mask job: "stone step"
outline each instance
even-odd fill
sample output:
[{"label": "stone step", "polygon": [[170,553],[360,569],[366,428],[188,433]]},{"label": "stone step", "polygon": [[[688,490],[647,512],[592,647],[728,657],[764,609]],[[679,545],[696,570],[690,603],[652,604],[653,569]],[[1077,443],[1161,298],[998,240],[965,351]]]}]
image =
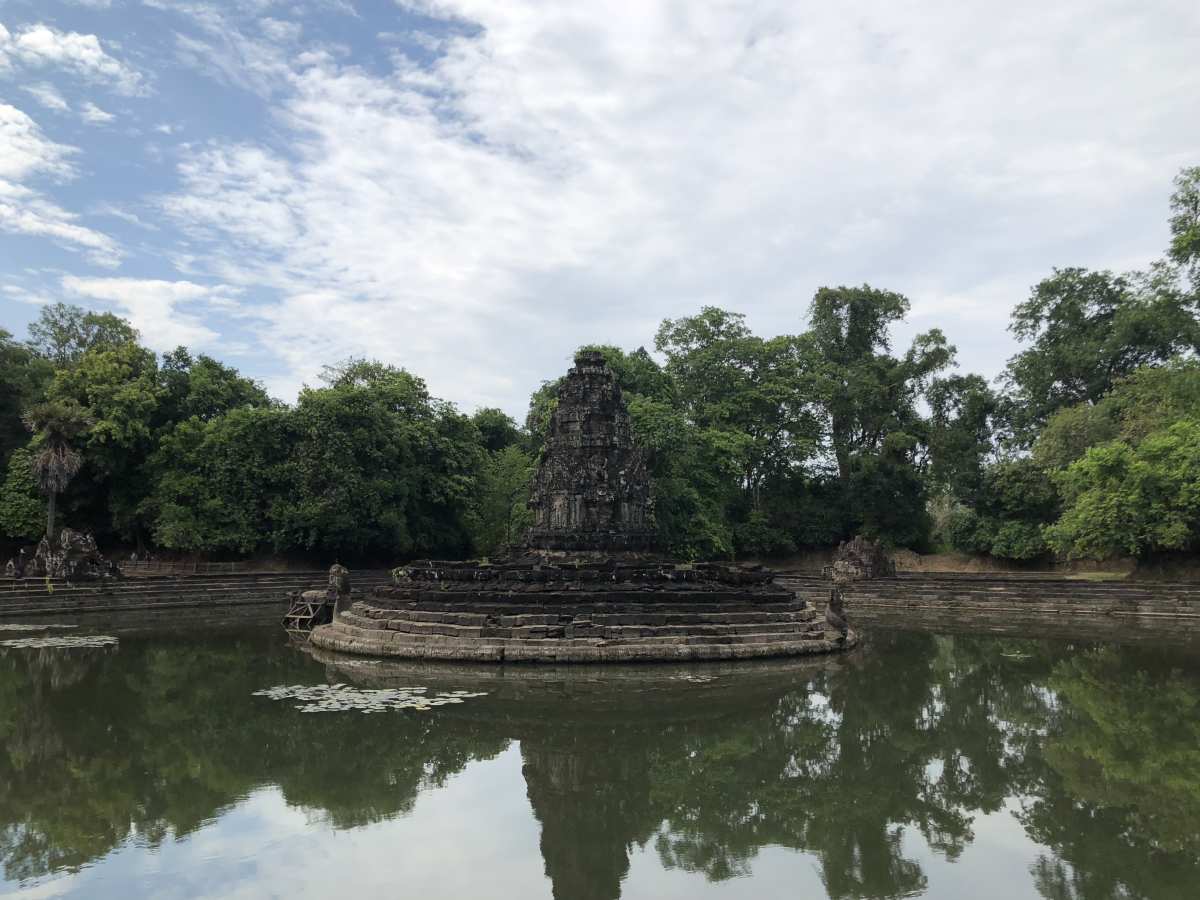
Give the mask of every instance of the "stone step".
[{"label": "stone step", "polygon": [[[1121,595],[1200,597],[1200,584],[1171,582],[1095,582],[1083,580],[1063,580],[1011,579],[934,581],[897,578],[851,584],[847,591],[876,592],[933,592],[956,594],[973,592],[994,593],[1056,594],[1077,596],[1086,595],[1104,596]],[[828,590],[829,582],[821,579],[800,579],[781,577],[778,582],[792,590]]]},{"label": "stone step", "polygon": [[397,602],[392,598],[382,598],[372,593],[363,601],[378,610],[397,610],[405,613],[418,610],[430,613],[478,613],[487,616],[520,615],[560,616],[581,614],[628,615],[637,616],[639,621],[647,615],[690,614],[724,615],[799,612],[809,607],[804,601],[793,598],[784,603],[758,604],[746,601],[721,603],[690,603],[679,599],[647,602],[644,597],[639,603],[613,603],[585,602],[538,604],[528,602],[528,598],[510,602],[502,600],[485,602],[466,599],[451,601],[445,599]]},{"label": "stone step", "polygon": [[877,591],[868,592],[848,590],[844,593],[848,601],[858,599],[865,601],[905,598],[922,601],[952,604],[962,602],[995,602],[1085,604],[1114,603],[1200,604],[1200,594],[1193,596],[1177,596],[1137,592],[1102,594],[1079,592],[1030,593],[1011,591],[973,592]]},{"label": "stone step", "polygon": [[657,586],[635,587],[627,585],[598,583],[582,587],[570,584],[546,586],[535,585],[525,590],[489,587],[487,583],[447,582],[440,586],[435,583],[428,584],[380,587],[374,594],[380,602],[416,602],[527,603],[555,604],[576,602],[625,604],[654,602],[659,603],[681,602],[698,603],[750,602],[760,605],[791,602],[793,593],[785,588],[759,591],[724,586],[716,590],[706,585],[685,585],[661,589]]},{"label": "stone step", "polygon": [[746,625],[779,621],[807,622],[816,618],[817,612],[809,606],[785,610],[764,610],[729,612],[682,612],[655,606],[646,611],[603,612],[593,608],[578,608],[568,614],[550,613],[487,614],[478,612],[383,608],[372,605],[370,601],[356,601],[352,607],[353,613],[380,622],[401,619],[409,622],[469,626],[529,627],[566,625],[581,619],[603,626],[656,624],[691,625],[719,624],[724,625]]},{"label": "stone step", "polygon": [[[254,591],[260,594],[275,593],[281,596],[291,590],[322,589],[326,584],[325,579],[293,580],[264,583],[229,582],[193,584],[181,581],[170,584],[147,586],[128,581],[113,583],[106,585],[70,586],[54,585],[52,590],[47,590],[43,582],[37,589],[9,590],[0,590],[0,604],[53,597],[89,597],[133,595],[142,596],[175,596],[183,594],[198,595],[236,591]],[[367,590],[375,586],[369,582],[357,584],[356,590]]]},{"label": "stone step", "polygon": [[197,608],[237,605],[271,605],[286,609],[286,594],[275,590],[246,589],[235,591],[178,592],[148,595],[136,593],[79,595],[65,596],[58,594],[42,595],[36,599],[10,603],[0,601],[0,617],[10,618],[25,615],[46,615],[97,611],[162,609],[188,607]]},{"label": "stone step", "polygon": [[[775,634],[804,634],[823,631],[823,624],[811,621],[781,621],[744,625],[715,624],[701,625],[637,625],[621,626],[599,625],[584,619],[564,625],[544,625],[516,627],[413,622],[399,619],[387,620],[387,630],[415,636],[430,636],[463,639],[537,640],[582,638],[615,641],[638,639],[670,639],[674,640],[739,638]],[[350,626],[368,629],[381,629],[382,622],[344,611],[339,620]]]},{"label": "stone step", "polygon": [[316,629],[312,637],[314,643],[327,649],[358,653],[461,661],[570,663],[638,661],[683,661],[697,659],[757,658],[805,655],[853,646],[857,639],[853,635],[846,644],[826,634],[797,637],[789,635],[765,636],[758,640],[726,641],[665,642],[661,640],[613,641],[558,640],[505,642],[446,639],[437,641],[372,629],[366,630],[336,623]]},{"label": "stone step", "polygon": [[[952,588],[936,589],[886,584],[873,584],[869,587],[850,585],[845,590],[845,597],[868,599],[879,598],[912,597],[945,602],[972,599],[1010,599],[1034,602],[1048,600],[1083,603],[1094,602],[1162,602],[1189,603],[1200,602],[1200,592],[1172,592],[1149,589],[1129,589],[1117,591],[1096,591],[1085,588],[1044,591],[1010,586],[987,589],[973,586],[967,589]],[[828,592],[828,585],[818,588],[797,591],[798,595],[808,597],[825,596]]]}]

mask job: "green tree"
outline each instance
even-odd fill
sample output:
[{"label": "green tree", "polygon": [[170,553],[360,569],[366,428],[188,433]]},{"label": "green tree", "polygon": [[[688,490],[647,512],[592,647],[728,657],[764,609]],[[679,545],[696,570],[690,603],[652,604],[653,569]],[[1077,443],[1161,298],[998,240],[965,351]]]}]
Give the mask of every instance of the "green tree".
[{"label": "green tree", "polygon": [[106,526],[126,537],[140,537],[147,524],[139,512],[152,487],[152,479],[147,477],[143,467],[154,449],[157,436],[156,423],[163,395],[155,354],[132,341],[110,345],[102,343],[83,353],[72,367],[60,369],[49,389],[51,398],[73,402],[85,408],[93,423],[85,442],[88,490],[78,497],[79,511],[96,527]]},{"label": "green tree", "polygon": [[72,366],[89,350],[99,347],[111,347],[125,343],[136,343],[139,336],[137,331],[125,320],[111,313],[98,313],[60,302],[43,307],[37,320],[29,325],[30,346],[58,367]]},{"label": "green tree", "polygon": [[1171,216],[1169,222],[1172,237],[1169,254],[1174,262],[1192,268],[1195,287],[1200,290],[1200,247],[1200,166],[1183,169],[1174,180],[1175,190],[1170,199]]},{"label": "green tree", "polygon": [[480,434],[483,446],[488,452],[493,453],[523,442],[523,434],[513,419],[501,410],[496,408],[480,408],[471,417],[471,421]]},{"label": "green tree", "polygon": [[1027,445],[1054,412],[1077,403],[1097,403],[1121,379],[1143,366],[1163,363],[1182,352],[1200,348],[1200,324],[1196,317],[1198,297],[1183,292],[1169,270],[1158,266],[1146,274],[1116,275],[1108,271],[1092,272],[1078,268],[1059,269],[1035,287],[1030,299],[1014,308],[1010,329],[1019,339],[1032,344],[1011,359],[1005,376],[1020,411],[1017,429]]},{"label": "green tree", "polygon": [[1056,412],[1038,436],[1033,448],[1034,459],[1043,467],[1061,469],[1078,459],[1091,447],[1119,438],[1131,444],[1137,444],[1149,434],[1183,418],[1200,418],[1200,361],[1178,357],[1161,366],[1145,366],[1117,382],[1112,390],[1095,403],[1080,403]]},{"label": "green tree", "polygon": [[965,553],[984,553],[1003,558],[1027,560],[1044,555],[1049,549],[1043,535],[1043,528],[1053,521],[1059,510],[1059,498],[1053,482],[1044,469],[1027,456],[998,462],[986,468],[971,506],[960,507],[951,516],[947,529],[949,542],[953,548]]},{"label": "green tree", "polygon": [[534,469],[534,459],[519,444],[509,444],[487,454],[481,465],[471,499],[471,542],[476,552],[485,556],[501,553],[507,546],[518,544],[527,528],[532,524],[532,515],[527,506]]},{"label": "green tree", "polygon": [[772,475],[799,467],[818,450],[819,422],[807,389],[805,361],[800,340],[786,335],[766,340],[753,335],[745,324],[743,315],[708,306],[695,316],[663,321],[655,338],[655,348],[666,356],[665,375],[669,378],[675,400],[689,422],[702,431],[722,433],[711,436],[730,453],[729,462],[736,468],[738,481],[750,510],[762,510],[762,488]]},{"label": "green tree", "polygon": [[291,411],[283,408],[243,407],[206,421],[194,416],[164,434],[148,468],[155,473],[153,490],[141,509],[153,526],[153,535],[160,546],[179,550],[247,553],[276,547],[284,506],[292,490],[288,460],[295,443]]},{"label": "green tree", "polygon": [[359,555],[377,554],[391,557],[433,552],[461,553],[469,548],[467,513],[483,451],[478,430],[451,406],[430,397],[423,381],[404,371],[374,361],[352,360],[326,371],[324,388],[304,388],[293,414],[296,443],[291,456],[291,492],[285,500],[278,542],[289,548]]},{"label": "green tree", "polygon": [[1150,434],[1135,447],[1121,439],[1096,446],[1054,477],[1064,498],[1064,512],[1057,522],[1046,530],[1047,540],[1057,551],[1075,557],[1106,558],[1122,554],[1141,556],[1153,551],[1189,549],[1195,547],[1200,536],[1200,421],[1187,419]]},{"label": "green tree", "polygon": [[195,417],[207,421],[234,409],[266,407],[272,401],[260,384],[239,374],[237,370],[203,354],[195,357],[184,347],[180,347],[164,355],[158,373],[161,390],[161,397],[157,419],[166,426]]},{"label": "green tree", "polygon": [[930,410],[927,441],[930,462],[928,477],[930,484],[949,492],[952,497],[972,502],[980,490],[986,463],[995,453],[996,420],[1000,402],[985,380],[980,375],[952,375],[947,377],[934,379],[929,386],[926,397]]},{"label": "green tree", "polygon": [[38,486],[45,495],[47,502],[45,537],[53,542],[56,537],[55,523],[57,499],[78,472],[83,462],[83,457],[74,445],[91,427],[92,421],[82,407],[69,401],[48,401],[35,405],[26,412],[24,419],[27,426],[35,435],[31,448],[31,468]]},{"label": "green tree", "polygon": [[8,460],[7,473],[0,490],[0,533],[13,538],[38,539],[45,524],[45,511],[38,495],[38,487],[33,470],[34,454],[31,448],[23,447],[13,452]]},{"label": "green tree", "polygon": [[889,328],[908,314],[909,302],[903,295],[866,286],[818,289],[809,309],[809,330],[804,336],[812,354],[815,391],[823,414],[825,439],[843,483],[850,479],[854,455],[878,453],[889,434],[902,432],[916,439],[924,432],[917,405],[933,377],[953,363],[955,351],[937,328],[917,336],[902,359],[890,355]]},{"label": "green tree", "polygon": [[0,327],[0,465],[6,464],[10,454],[28,441],[28,435],[21,418],[22,411],[30,405],[43,399],[46,387],[53,374],[53,367],[49,362],[38,355],[28,346],[14,340],[9,332]]}]

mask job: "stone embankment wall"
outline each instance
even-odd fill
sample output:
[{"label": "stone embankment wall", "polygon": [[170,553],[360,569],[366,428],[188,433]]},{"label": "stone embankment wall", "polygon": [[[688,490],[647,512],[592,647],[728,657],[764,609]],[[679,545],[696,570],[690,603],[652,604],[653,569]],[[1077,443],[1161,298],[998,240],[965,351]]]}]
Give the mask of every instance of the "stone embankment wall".
[{"label": "stone embankment wall", "polygon": [[[85,613],[138,612],[199,609],[222,610],[223,614],[237,615],[244,610],[267,607],[282,612],[286,607],[286,593],[293,591],[325,588],[329,577],[326,571],[138,577],[108,582],[86,582],[75,584],[53,579],[48,587],[45,579],[0,579],[0,618],[8,618]],[[386,570],[354,572],[352,578],[355,589],[365,589],[391,582]]]},{"label": "stone embankment wall", "polygon": [[[1094,581],[1039,575],[1004,574],[1000,575],[905,573],[894,577],[850,584],[845,589],[846,606],[853,624],[922,625],[954,625],[977,626],[984,630],[1028,632],[1028,625],[1044,631],[1085,635],[1090,625],[1098,636],[1113,629],[1200,632],[1200,582]],[[815,573],[781,572],[778,580],[817,607],[823,607],[830,583]]]}]

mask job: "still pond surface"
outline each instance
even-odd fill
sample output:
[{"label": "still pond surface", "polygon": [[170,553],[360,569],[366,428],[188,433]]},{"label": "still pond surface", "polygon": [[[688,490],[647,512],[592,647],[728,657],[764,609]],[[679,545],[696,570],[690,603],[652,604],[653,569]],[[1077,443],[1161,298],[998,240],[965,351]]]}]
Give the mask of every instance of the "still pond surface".
[{"label": "still pond surface", "polygon": [[[116,898],[284,897],[559,898],[1022,898],[1093,900],[1200,897],[1200,666],[1192,649],[878,631],[850,656],[813,663],[588,670],[446,668],[314,657],[266,627],[234,634],[121,636],[119,645],[63,648],[0,645],[0,896]],[[342,688],[297,694],[297,686],[338,685]]]}]

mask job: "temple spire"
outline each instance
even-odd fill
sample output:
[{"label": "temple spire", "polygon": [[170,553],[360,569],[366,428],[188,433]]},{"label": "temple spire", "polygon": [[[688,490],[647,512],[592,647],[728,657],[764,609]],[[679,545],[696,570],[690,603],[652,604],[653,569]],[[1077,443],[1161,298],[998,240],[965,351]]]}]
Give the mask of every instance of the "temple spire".
[{"label": "temple spire", "polygon": [[545,448],[534,479],[530,506],[535,520],[526,538],[532,549],[603,552],[648,550],[655,541],[650,481],[644,452],[634,444],[627,409],[614,376],[600,352],[581,351],[558,390],[558,404],[550,422]]}]

